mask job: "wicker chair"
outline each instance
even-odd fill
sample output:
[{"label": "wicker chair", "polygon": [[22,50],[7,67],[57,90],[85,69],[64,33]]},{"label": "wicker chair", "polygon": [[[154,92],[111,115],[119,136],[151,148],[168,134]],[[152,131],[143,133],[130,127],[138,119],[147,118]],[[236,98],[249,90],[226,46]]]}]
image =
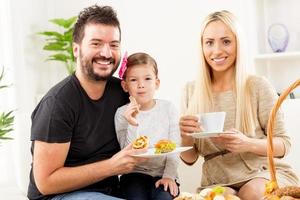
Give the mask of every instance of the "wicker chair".
[{"label": "wicker chair", "polygon": [[276,171],[274,163],[273,152],[273,140],[272,142],[273,134],[273,130],[274,122],[276,115],[276,113],[285,99],[290,93],[295,88],[300,85],[300,79],[295,82],[281,94],[271,111],[269,118],[267,132],[267,140],[268,146],[267,153],[269,165],[271,180],[266,186],[265,195],[265,199],[272,200],[283,200],[300,199],[300,187],[296,186],[289,186],[281,188],[279,188],[276,177]]}]

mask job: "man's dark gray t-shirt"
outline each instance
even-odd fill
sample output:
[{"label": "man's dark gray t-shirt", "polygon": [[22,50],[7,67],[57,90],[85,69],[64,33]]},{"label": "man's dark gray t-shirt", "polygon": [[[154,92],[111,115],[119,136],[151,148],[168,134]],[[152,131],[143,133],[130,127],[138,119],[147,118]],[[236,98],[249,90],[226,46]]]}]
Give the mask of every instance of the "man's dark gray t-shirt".
[{"label": "man's dark gray t-shirt", "polygon": [[[31,150],[33,154],[35,140],[51,143],[63,143],[70,142],[70,148],[65,163],[65,167],[74,167],[107,159],[111,157],[120,150],[115,131],[114,124],[114,116],[117,109],[121,106],[128,102],[128,95],[123,92],[119,79],[113,77],[108,80],[102,97],[97,100],[90,99],[82,87],[75,75],[71,75],[53,87],[43,98],[32,113],[32,121],[31,134],[32,146]],[[82,189],[89,191],[97,191],[112,195],[115,193],[118,185],[118,178],[114,176]],[[38,190],[35,184],[33,174],[31,169],[28,193],[28,199],[48,199],[54,196],[44,196]]]}]

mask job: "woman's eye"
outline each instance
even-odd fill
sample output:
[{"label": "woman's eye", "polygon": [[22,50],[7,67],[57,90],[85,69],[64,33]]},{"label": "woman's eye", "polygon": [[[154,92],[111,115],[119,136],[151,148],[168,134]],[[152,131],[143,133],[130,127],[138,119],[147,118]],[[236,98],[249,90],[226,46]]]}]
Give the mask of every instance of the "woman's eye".
[{"label": "woman's eye", "polygon": [[213,42],[211,41],[207,41],[204,43],[208,46],[212,46],[213,44]]},{"label": "woman's eye", "polygon": [[232,42],[229,40],[224,40],[224,44],[227,45],[228,45]]}]

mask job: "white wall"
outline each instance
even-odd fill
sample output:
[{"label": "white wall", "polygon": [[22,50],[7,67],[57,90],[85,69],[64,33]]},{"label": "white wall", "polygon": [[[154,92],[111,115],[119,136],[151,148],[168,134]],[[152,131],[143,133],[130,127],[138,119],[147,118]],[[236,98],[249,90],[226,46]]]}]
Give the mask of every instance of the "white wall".
[{"label": "white wall", "polygon": [[[204,16],[215,10],[227,9],[236,14],[241,20],[248,37],[249,45],[249,56],[254,55],[257,50],[257,32],[256,27],[257,17],[256,2],[251,0],[220,0],[154,0],[150,1],[142,0],[128,0],[124,1],[116,0],[89,1],[71,0],[26,0],[22,1],[14,0],[4,0],[10,2],[12,15],[13,58],[11,62],[15,68],[14,84],[16,85],[16,103],[18,110],[16,129],[17,138],[16,143],[20,148],[16,151],[17,165],[26,166],[22,171],[18,168],[18,183],[25,192],[28,180],[24,171],[28,170],[30,159],[29,154],[30,114],[36,105],[35,98],[38,94],[43,94],[53,85],[66,76],[66,71],[60,63],[44,63],[47,53],[42,51],[43,39],[35,34],[38,32],[54,28],[47,21],[52,18],[66,18],[77,14],[83,8],[96,3],[106,5],[112,5],[117,11],[122,26],[122,50],[131,53],[138,51],[145,51],[152,55],[158,62],[161,87],[157,93],[157,97],[170,100],[179,108],[181,89],[187,81],[193,80],[198,66],[198,58],[199,28]],[[180,166],[180,174],[185,178],[182,185],[184,190],[194,191],[200,180],[200,163],[193,167]]]},{"label": "white wall", "polygon": [[[296,0],[256,0],[258,9],[257,16],[257,47],[258,45],[257,52],[259,54],[273,53],[268,42],[268,35],[267,35],[269,27],[273,24],[276,23],[284,24],[289,32],[289,41],[287,47],[285,51],[286,55],[291,55],[289,54],[295,53],[299,55],[300,49],[300,29],[299,22],[300,18],[299,11],[300,5],[300,1]],[[273,58],[259,60],[256,62],[257,66],[257,72],[261,75],[268,77],[268,78],[279,93],[286,89],[286,88],[300,77],[300,56],[287,56],[282,59],[276,59],[276,56],[269,56]],[[300,89],[296,89],[294,93],[298,99],[300,96]]]},{"label": "white wall", "polygon": [[[158,97],[172,100],[177,106],[179,103],[180,91],[185,82],[194,78],[195,71],[198,66],[198,53],[199,31],[200,24],[204,16],[214,10],[227,9],[237,14],[245,26],[246,33],[251,33],[254,29],[252,10],[250,0],[246,1],[234,1],[226,0],[222,2],[215,0],[207,2],[194,0],[184,1],[179,0],[151,1],[129,0],[125,1],[111,0],[102,0],[100,4],[107,5],[111,5],[116,9],[121,22],[122,32],[122,47],[123,51],[128,50],[129,53],[140,51],[144,51],[150,53],[158,62],[161,81],[161,87],[157,94]],[[25,103],[23,98],[17,104],[31,111],[34,106],[32,98],[35,94],[44,93],[48,90],[50,86],[62,79],[65,75],[65,71],[60,63],[51,62],[45,63],[44,60],[48,54],[41,50],[44,40],[35,33],[54,27],[47,21],[52,18],[76,16],[80,10],[85,7],[95,3],[100,3],[100,1],[46,0],[41,1],[37,0],[29,0],[20,2],[16,0],[12,0],[12,4],[14,17],[13,22],[16,41],[14,46],[16,47],[15,52],[21,60],[18,65],[19,73],[16,74],[16,81],[22,93],[17,95],[21,97],[27,97]],[[26,87],[24,83],[31,84],[30,88]],[[169,93],[171,87],[175,92]],[[252,39],[255,35],[248,35]],[[256,50],[250,49],[250,53]],[[20,88],[26,88],[26,90]]]},{"label": "white wall", "polygon": [[[14,69],[11,62],[12,58],[12,47],[11,40],[12,42],[11,32],[11,28],[10,23],[11,19],[10,6],[8,2],[4,1],[0,1],[0,25],[1,29],[0,34],[0,75],[2,72],[3,67],[4,69],[4,77],[1,82],[1,85],[8,85],[11,87],[0,90],[0,113],[4,112],[6,113],[10,111],[15,109],[15,100],[14,91],[15,85],[13,85]],[[12,181],[11,177],[15,178],[14,175],[10,173],[10,167],[14,164],[12,159],[3,159],[3,157],[6,158],[7,155],[11,154],[13,147],[13,141],[6,141],[0,140],[0,170],[1,172],[0,185],[3,183]],[[14,136],[11,132],[9,136]],[[4,26],[7,31],[4,31]]]},{"label": "white wall", "polygon": [[288,133],[291,139],[291,148],[290,152],[285,159],[293,168],[295,172],[296,172],[298,177],[300,177],[300,163],[298,159],[299,155],[296,155],[299,153],[300,141],[299,127],[300,115],[300,99],[296,99],[290,100],[292,99],[288,99],[283,102],[281,107],[284,113],[285,120],[285,124],[287,129],[287,133]]}]

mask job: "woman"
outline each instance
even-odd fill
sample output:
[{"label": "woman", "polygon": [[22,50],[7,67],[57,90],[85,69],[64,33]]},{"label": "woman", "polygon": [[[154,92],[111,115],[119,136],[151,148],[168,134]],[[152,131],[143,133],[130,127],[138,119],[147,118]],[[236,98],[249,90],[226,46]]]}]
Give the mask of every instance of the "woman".
[{"label": "woman", "polygon": [[[201,32],[201,51],[200,56],[201,64],[199,76],[195,82],[188,83],[184,91],[183,100],[183,111],[184,115],[180,120],[180,126],[183,146],[195,145],[192,150],[182,153],[181,157],[184,162],[191,165],[197,160],[199,155],[204,157],[205,161],[202,168],[202,176],[201,187],[217,185],[227,186],[230,191],[237,194],[242,199],[249,199],[253,200],[262,198],[269,175],[267,159],[267,149],[266,130],[269,113],[277,98],[276,91],[266,80],[260,77],[248,75],[246,71],[246,49],[235,17],[228,11],[213,12],[205,19]],[[289,166],[279,159],[287,154],[290,148],[290,141],[285,132],[282,113],[278,113],[276,119],[273,142],[278,182],[281,186],[298,184],[298,179]],[[225,111],[226,115],[224,127],[235,134],[220,134],[217,138],[193,139],[189,134],[203,131],[201,124],[195,115],[199,113]]]}]

